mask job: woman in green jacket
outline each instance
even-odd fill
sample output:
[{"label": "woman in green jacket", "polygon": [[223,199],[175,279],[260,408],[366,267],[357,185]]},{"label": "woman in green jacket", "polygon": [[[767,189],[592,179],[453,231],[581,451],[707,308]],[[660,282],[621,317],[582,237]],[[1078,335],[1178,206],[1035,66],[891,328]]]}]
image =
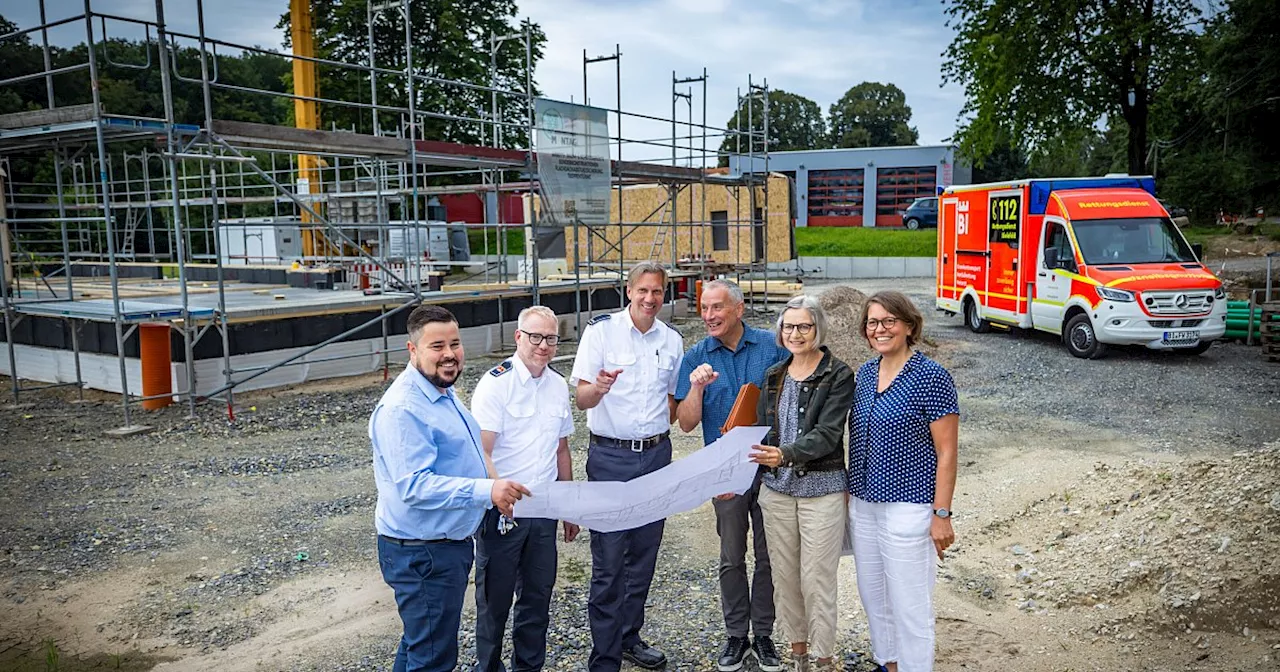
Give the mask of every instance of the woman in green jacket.
[{"label": "woman in green jacket", "polygon": [[771,427],[764,444],[755,446],[750,459],[769,468],[763,478],[759,497],[774,584],[776,611],[783,631],[790,639],[794,671],[807,672],[811,653],[819,670],[834,670],[837,611],[837,573],[845,531],[847,474],[844,461],[843,438],[854,393],[854,372],[823,345],[827,322],[818,300],[808,295],[790,300],[777,321],[777,342],[789,351],[791,356],[768,370],[757,409],[759,423]]}]

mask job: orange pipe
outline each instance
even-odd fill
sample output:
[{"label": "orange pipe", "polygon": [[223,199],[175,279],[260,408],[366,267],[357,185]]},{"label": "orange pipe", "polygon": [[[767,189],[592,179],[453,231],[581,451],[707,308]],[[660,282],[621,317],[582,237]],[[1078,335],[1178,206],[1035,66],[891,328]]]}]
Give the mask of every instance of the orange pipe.
[{"label": "orange pipe", "polygon": [[[143,397],[168,394],[172,392],[171,355],[170,326],[164,323],[139,325],[139,338]],[[147,399],[141,402],[142,408],[149,410],[161,409],[173,403],[171,395],[151,399]]]},{"label": "orange pipe", "polygon": [[703,280],[697,279],[695,287],[695,301],[694,312],[700,315],[701,307],[701,298],[703,291]]}]

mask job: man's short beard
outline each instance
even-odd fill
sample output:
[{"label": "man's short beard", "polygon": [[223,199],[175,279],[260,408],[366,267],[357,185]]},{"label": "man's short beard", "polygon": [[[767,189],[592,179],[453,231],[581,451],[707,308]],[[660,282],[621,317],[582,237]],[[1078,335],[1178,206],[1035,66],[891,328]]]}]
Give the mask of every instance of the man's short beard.
[{"label": "man's short beard", "polygon": [[459,376],[456,374],[452,380],[446,380],[438,374],[428,374],[420,365],[417,370],[434,386],[441,389],[446,389],[453,386],[456,382]]}]

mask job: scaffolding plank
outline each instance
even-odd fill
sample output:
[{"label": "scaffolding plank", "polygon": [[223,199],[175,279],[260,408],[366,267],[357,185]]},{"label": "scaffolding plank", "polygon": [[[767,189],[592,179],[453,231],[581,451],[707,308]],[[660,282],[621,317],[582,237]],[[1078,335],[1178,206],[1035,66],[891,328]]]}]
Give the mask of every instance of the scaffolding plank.
[{"label": "scaffolding plank", "polygon": [[368,156],[403,159],[408,157],[408,144],[404,139],[383,137],[346,132],[301,129],[259,123],[213,120],[211,130],[233,145],[270,149],[286,150],[299,153]]},{"label": "scaffolding plank", "polygon": [[0,129],[14,129],[47,126],[57,124],[85,121],[95,118],[95,109],[92,103],[57,108],[18,112],[0,115]]},{"label": "scaffolding plank", "polygon": [[415,146],[420,162],[432,165],[468,168],[502,167],[513,168],[524,168],[527,162],[526,153],[522,151],[429,140],[415,140]]}]

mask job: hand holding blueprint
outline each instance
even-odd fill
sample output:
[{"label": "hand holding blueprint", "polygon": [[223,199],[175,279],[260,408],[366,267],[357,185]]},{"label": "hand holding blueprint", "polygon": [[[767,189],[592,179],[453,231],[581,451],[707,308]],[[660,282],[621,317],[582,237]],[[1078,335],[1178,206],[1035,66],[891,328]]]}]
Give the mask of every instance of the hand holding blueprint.
[{"label": "hand holding blueprint", "polygon": [[759,443],[768,432],[768,427],[736,427],[712,444],[659,470],[626,482],[590,482],[556,481],[530,487],[532,494],[516,503],[514,513],[516,517],[546,518],[571,522],[594,531],[609,532],[631,529],[695,508],[717,495],[728,493],[743,494],[751,487],[759,466],[747,459],[753,445]]}]

